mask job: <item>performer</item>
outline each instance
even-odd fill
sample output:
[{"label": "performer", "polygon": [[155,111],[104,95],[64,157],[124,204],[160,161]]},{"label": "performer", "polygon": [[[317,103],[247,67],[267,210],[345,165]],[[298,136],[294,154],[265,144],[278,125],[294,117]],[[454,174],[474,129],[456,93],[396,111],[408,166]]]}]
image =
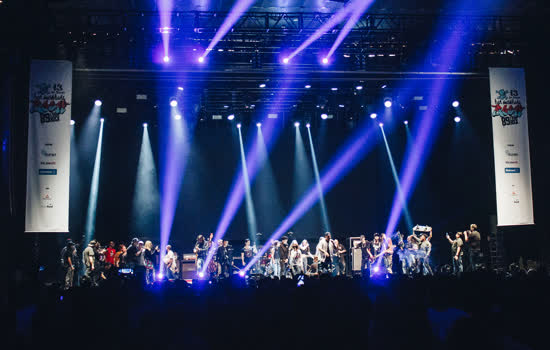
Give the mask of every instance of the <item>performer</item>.
[{"label": "performer", "polygon": [[203,235],[198,235],[196,243],[194,248],[193,253],[196,254],[196,268],[197,272],[202,271],[203,269],[209,246],[209,245],[206,241]]},{"label": "performer", "polygon": [[299,248],[298,242],[295,239],[290,246],[289,260],[290,270],[293,277],[295,277],[303,273],[302,257],[301,252]]},{"label": "performer", "polygon": [[470,230],[464,232],[464,241],[466,244],[468,266],[467,269],[469,271],[476,271],[481,260],[481,238],[480,234],[477,230],[477,224],[470,224]]},{"label": "performer", "polygon": [[434,275],[429,262],[431,250],[431,244],[428,238],[428,234],[423,234],[420,238],[421,243],[419,249],[419,265],[418,267],[422,269],[422,274],[425,275],[429,274],[430,275]]},{"label": "performer", "polygon": [[385,233],[382,233],[381,236],[382,244],[382,248],[384,251],[382,256],[383,262],[384,267],[387,274],[393,274],[392,268],[393,264],[393,252],[394,248],[393,243],[390,237],[387,237]]},{"label": "performer", "polygon": [[98,281],[96,269],[96,263],[95,248],[98,242],[92,239],[89,243],[87,248],[83,252],[83,262],[86,268],[85,273],[85,277],[89,282],[91,286],[98,286]]},{"label": "performer", "polygon": [[338,266],[339,271],[338,275],[345,275],[346,273],[346,255],[347,251],[344,246],[341,242],[338,242],[337,247],[337,249],[339,257],[339,268]]},{"label": "performer", "polygon": [[287,275],[288,260],[289,256],[288,237],[284,235],[281,239],[281,243],[279,245],[280,270],[280,274],[281,278],[286,277]]},{"label": "performer", "polygon": [[224,278],[228,278],[231,276],[232,260],[232,252],[228,240],[223,240],[222,244],[217,250],[216,254],[216,258],[220,266],[220,273],[219,277]]},{"label": "performer", "polygon": [[62,250],[61,254],[62,260],[62,265],[65,271],[64,278],[64,289],[67,290],[73,287],[74,274],[76,267],[75,265],[77,260],[76,250],[74,242],[68,238],[66,246]]},{"label": "performer", "polygon": [[339,275],[340,271],[340,258],[338,252],[338,246],[339,244],[337,239],[333,239],[329,241],[329,249],[330,257],[332,265],[332,276],[336,276]]},{"label": "performer", "polygon": [[313,255],[311,254],[310,247],[308,242],[305,238],[299,246],[302,258],[302,271],[306,272],[307,270],[308,262],[308,258],[313,258]]},{"label": "performer", "polygon": [[320,238],[319,245],[318,243],[317,248],[320,264],[319,268],[321,273],[329,273],[332,269],[332,263],[330,251],[331,236],[330,232],[326,232],[324,236]]},{"label": "performer", "polygon": [[156,257],[159,252],[159,248],[157,245],[154,249],[151,240],[147,240],[144,246],[145,250],[144,251],[144,256],[146,272],[146,283],[151,285],[154,281],[154,277],[155,273],[154,268]]},{"label": "performer", "polygon": [[[418,250],[418,245],[413,243],[411,236],[407,236],[406,242],[403,241],[403,235],[400,233],[398,233],[399,237],[399,245],[400,249],[398,252],[400,258],[402,269],[402,273],[405,275],[410,275],[414,271],[415,259],[415,254],[416,254],[415,250]],[[416,246],[416,248],[413,247]]]},{"label": "performer", "polygon": [[371,242],[367,240],[366,239],[365,235],[361,235],[360,238],[360,242],[359,246],[361,250],[361,268],[362,276],[364,277],[369,276],[370,270],[370,264],[374,259],[374,257],[371,251],[372,242]]},{"label": "performer", "polygon": [[245,244],[243,248],[242,247],[241,255],[242,265],[243,267],[247,265],[253,258],[256,253],[256,251],[255,246],[251,246],[250,243],[250,239],[245,239]]},{"label": "performer", "polygon": [[166,253],[163,260],[167,278],[170,280],[174,280],[175,278],[173,272],[175,270],[173,265],[176,265],[175,256],[173,251],[171,245],[167,245],[166,248]]},{"label": "performer", "polygon": [[272,254],[271,256],[272,258],[271,262],[273,270],[273,275],[278,278],[281,278],[280,254],[280,242],[276,240],[275,240],[272,245]]},{"label": "performer", "polygon": [[463,271],[463,265],[462,258],[463,252],[462,248],[463,246],[463,242],[461,238],[462,234],[461,232],[457,232],[453,241],[447,232],[446,237],[451,245],[452,258],[453,274],[459,277]]},{"label": "performer", "polygon": [[319,256],[315,255],[313,259],[313,262],[309,267],[306,273],[306,275],[310,277],[319,276]]}]

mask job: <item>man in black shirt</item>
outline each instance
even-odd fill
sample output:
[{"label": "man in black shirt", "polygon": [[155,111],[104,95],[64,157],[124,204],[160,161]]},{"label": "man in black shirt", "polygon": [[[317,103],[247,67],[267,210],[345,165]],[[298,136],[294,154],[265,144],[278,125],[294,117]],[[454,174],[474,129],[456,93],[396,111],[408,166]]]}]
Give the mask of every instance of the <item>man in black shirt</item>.
[{"label": "man in black shirt", "polygon": [[478,266],[481,261],[482,254],[481,253],[481,239],[480,234],[477,230],[477,224],[470,224],[470,230],[464,232],[465,243],[467,248],[468,254],[468,261],[469,263],[467,269],[469,271],[476,271]]},{"label": "man in black shirt", "polygon": [[222,244],[217,248],[216,255],[216,259],[220,267],[220,273],[219,277],[223,278],[227,278],[231,275],[232,257],[232,253],[228,244],[228,240],[224,240]]},{"label": "man in black shirt", "polygon": [[361,267],[362,277],[366,277],[370,275],[369,270],[370,272],[370,263],[373,258],[373,256],[371,252],[371,242],[367,240],[365,236],[361,234],[360,238],[361,242],[360,242],[359,246],[361,250]]},{"label": "man in black shirt", "polygon": [[288,242],[288,237],[284,236],[281,238],[281,242],[279,246],[280,271],[281,277],[281,278],[286,277],[286,273],[288,264],[289,251]]},{"label": "man in black shirt", "polygon": [[64,289],[66,290],[72,288],[73,286],[74,275],[76,267],[76,258],[77,260],[75,245],[71,239],[67,240],[67,245],[63,248],[62,253],[62,263],[65,271],[64,280]]},{"label": "man in black shirt", "polygon": [[131,243],[128,249],[127,250],[127,255],[126,253],[127,258],[126,262],[128,267],[134,269],[138,262],[139,254],[138,249],[138,245],[139,239],[137,238],[133,238]]}]

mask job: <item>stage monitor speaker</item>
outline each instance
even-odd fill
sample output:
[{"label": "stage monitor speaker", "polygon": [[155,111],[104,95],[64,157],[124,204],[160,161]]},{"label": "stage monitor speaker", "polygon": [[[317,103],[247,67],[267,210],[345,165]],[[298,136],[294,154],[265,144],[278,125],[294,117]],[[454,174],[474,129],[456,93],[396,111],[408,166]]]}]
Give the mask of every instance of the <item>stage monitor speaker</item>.
[{"label": "stage monitor speaker", "polygon": [[361,271],[361,262],[362,258],[361,253],[362,255],[361,249],[356,247],[360,244],[360,237],[350,237],[349,240],[349,250],[351,253],[351,271],[354,272]]}]

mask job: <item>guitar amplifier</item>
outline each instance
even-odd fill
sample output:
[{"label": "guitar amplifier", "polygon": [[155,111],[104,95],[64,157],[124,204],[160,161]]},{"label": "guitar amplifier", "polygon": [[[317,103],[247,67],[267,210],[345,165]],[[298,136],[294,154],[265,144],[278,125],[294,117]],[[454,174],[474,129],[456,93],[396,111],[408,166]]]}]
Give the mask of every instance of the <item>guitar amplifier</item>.
[{"label": "guitar amplifier", "polygon": [[[183,260],[182,259],[181,264],[180,271],[181,279],[192,279],[197,277],[197,273],[195,261],[193,260],[187,260]],[[184,257],[185,258],[185,254]]]},{"label": "guitar amplifier", "polygon": [[349,240],[349,250],[351,253],[351,270],[352,272],[356,272],[361,271],[362,253],[361,249],[357,247],[360,242],[360,237],[350,237]]},{"label": "guitar amplifier", "polygon": [[195,261],[196,259],[196,255],[194,254],[183,254],[183,260],[186,261]]}]

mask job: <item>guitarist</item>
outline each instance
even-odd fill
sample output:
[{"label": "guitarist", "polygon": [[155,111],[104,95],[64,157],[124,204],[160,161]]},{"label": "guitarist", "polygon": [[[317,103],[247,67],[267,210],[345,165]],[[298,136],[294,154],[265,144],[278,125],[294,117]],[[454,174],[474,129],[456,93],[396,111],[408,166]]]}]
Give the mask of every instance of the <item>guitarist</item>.
[{"label": "guitarist", "polygon": [[197,271],[202,271],[207,254],[209,246],[209,245],[206,241],[203,235],[198,235],[196,243],[193,251],[196,256],[196,267]]}]

